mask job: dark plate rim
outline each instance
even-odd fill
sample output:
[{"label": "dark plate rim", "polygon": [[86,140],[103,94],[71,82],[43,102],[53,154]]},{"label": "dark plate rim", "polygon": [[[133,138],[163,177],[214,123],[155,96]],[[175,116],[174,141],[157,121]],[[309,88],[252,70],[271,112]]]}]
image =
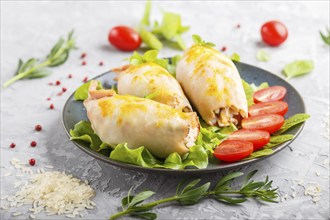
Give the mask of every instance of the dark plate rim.
[{"label": "dark plate rim", "polygon": [[[159,168],[152,168],[144,167],[132,164],[121,162],[115,160],[111,160],[110,158],[98,153],[90,148],[79,145],[76,141],[70,140],[71,136],[68,129],[64,120],[65,114],[65,110],[70,101],[73,99],[74,91],[66,101],[62,111],[62,117],[61,121],[64,129],[71,142],[75,145],[81,150],[93,157],[106,163],[123,168],[133,170],[150,173],[158,173],[175,175],[178,174],[203,174],[219,172],[240,167],[249,164],[259,161],[261,161],[274,155],[281,151],[292,143],[299,135],[304,127],[305,122],[296,126],[300,126],[294,136],[291,140],[281,144],[274,148],[273,149],[273,154],[249,160],[232,163],[227,163],[225,167],[220,167],[197,169],[187,169],[179,170]],[[294,92],[299,95],[299,97],[302,103],[302,113],[306,113],[306,109],[304,101],[300,94],[291,84],[280,77],[268,71],[258,67],[248,64],[241,62],[235,62],[246,66],[258,69],[266,72],[270,74],[289,85]],[[93,80],[98,78],[113,71],[109,70],[89,80]]]}]

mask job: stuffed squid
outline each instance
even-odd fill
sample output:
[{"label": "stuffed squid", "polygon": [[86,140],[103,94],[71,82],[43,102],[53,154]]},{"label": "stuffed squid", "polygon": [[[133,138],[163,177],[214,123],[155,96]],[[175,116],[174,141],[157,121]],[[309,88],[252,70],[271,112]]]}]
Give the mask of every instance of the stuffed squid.
[{"label": "stuffed squid", "polygon": [[178,109],[185,112],[191,112],[192,110],[191,106],[182,89],[180,85],[175,78],[166,69],[156,63],[150,62],[140,64],[136,65],[127,65],[121,68],[115,69],[114,70],[118,75],[118,94],[126,95],[132,95],[143,98],[144,97],[148,97],[153,100],[174,107],[172,108]]},{"label": "stuffed squid", "polygon": [[248,106],[241,79],[237,69],[232,61],[227,57],[211,47],[204,45],[196,44],[186,50],[182,58],[177,65],[176,73],[176,77],[193,106],[197,109],[203,119],[210,125],[227,126],[231,123],[237,124],[239,119],[242,117],[244,118],[248,116],[247,111]]},{"label": "stuffed squid", "polygon": [[136,148],[142,146],[146,147],[155,157],[164,158],[174,152],[183,155],[189,151],[189,147],[193,146],[199,133],[199,121],[196,113],[192,112],[186,113],[172,107],[152,100],[126,95],[118,95],[112,90],[96,90],[97,86],[97,81],[92,81],[89,90],[89,98],[84,101],[84,105],[87,111],[87,115],[91,123],[93,129],[103,142],[113,145],[121,143],[128,143],[129,148]]}]

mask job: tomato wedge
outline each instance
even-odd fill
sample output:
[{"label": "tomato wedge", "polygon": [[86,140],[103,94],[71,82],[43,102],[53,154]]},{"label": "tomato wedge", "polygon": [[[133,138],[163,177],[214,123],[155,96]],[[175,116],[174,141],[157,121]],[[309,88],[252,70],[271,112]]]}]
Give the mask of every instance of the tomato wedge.
[{"label": "tomato wedge", "polygon": [[269,132],[260,130],[253,130],[245,129],[241,129],[237,131],[236,131],[229,136],[227,140],[239,140],[248,141],[252,143],[254,148],[254,151],[260,149],[270,141],[270,136]]},{"label": "tomato wedge", "polygon": [[283,100],[283,99],[287,92],[285,87],[279,86],[272,86],[267,88],[259,90],[260,91],[255,92],[253,96],[255,104],[256,103],[261,102],[265,102],[278,101]]},{"label": "tomato wedge", "polygon": [[288,109],[288,105],[286,102],[282,101],[277,101],[273,102],[266,102],[262,103],[262,102],[256,104],[250,107],[248,111],[249,115],[250,116],[254,116],[268,114],[278,114],[283,116],[287,113]]},{"label": "tomato wedge", "polygon": [[232,162],[240,160],[250,155],[253,151],[253,145],[252,143],[247,141],[229,140],[224,140],[214,151],[214,156],[216,157],[220,160],[228,162]]},{"label": "tomato wedge", "polygon": [[271,134],[279,130],[283,124],[284,123],[284,119],[283,116],[276,114],[268,114],[266,115],[254,116],[246,118],[242,120],[242,127],[246,129],[255,130],[260,130],[267,131]]}]

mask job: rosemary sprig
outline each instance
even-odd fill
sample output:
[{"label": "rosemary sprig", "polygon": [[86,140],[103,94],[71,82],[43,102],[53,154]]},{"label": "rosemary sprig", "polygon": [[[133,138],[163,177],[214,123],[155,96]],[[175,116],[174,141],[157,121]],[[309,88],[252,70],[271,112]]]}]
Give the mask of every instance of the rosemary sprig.
[{"label": "rosemary sprig", "polygon": [[324,42],[325,43],[330,46],[330,30],[328,27],[327,30],[324,35],[321,31],[319,32],[321,37]]},{"label": "rosemary sprig", "polygon": [[52,72],[44,67],[53,67],[61,65],[66,62],[69,56],[70,49],[75,49],[75,40],[73,37],[73,30],[68,35],[67,39],[60,38],[56,44],[55,44],[46,58],[43,62],[38,62],[38,60],[34,58],[29,59],[25,62],[20,59],[19,62],[17,71],[14,77],[9,80],[3,84],[3,87],[7,87],[13,83],[21,79],[28,78],[26,79],[41,78],[47,76]]},{"label": "rosemary sprig", "polygon": [[242,185],[239,189],[235,189],[229,186],[234,179],[243,175],[241,172],[234,172],[220,179],[216,185],[210,191],[210,182],[201,185],[199,184],[201,179],[196,179],[188,183],[181,182],[177,188],[174,196],[147,203],[142,203],[156,193],[152,191],[143,191],[134,196],[131,195],[132,187],[129,191],[127,196],[122,199],[122,211],[115,214],[110,217],[110,220],[113,220],[125,215],[128,215],[145,219],[157,219],[157,214],[149,211],[154,207],[163,203],[167,203],[175,201],[183,205],[193,205],[206,198],[212,198],[220,202],[225,202],[231,204],[236,204],[244,202],[249,198],[255,198],[255,199],[267,202],[276,202],[276,198],[278,197],[277,188],[272,189],[272,181],[269,182],[268,175],[265,180],[260,182],[256,182],[251,179],[257,171],[256,169],[247,175]]}]

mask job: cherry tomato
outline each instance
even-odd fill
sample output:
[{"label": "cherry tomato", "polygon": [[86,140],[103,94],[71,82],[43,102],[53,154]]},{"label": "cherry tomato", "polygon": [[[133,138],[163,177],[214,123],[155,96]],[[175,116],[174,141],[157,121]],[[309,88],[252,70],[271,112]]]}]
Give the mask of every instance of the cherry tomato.
[{"label": "cherry tomato", "polygon": [[249,112],[248,110],[249,116],[254,116],[268,114],[278,114],[283,116],[287,113],[288,109],[288,105],[286,102],[282,101],[275,101],[273,102],[266,102],[262,103],[262,102],[255,104],[249,108]]},{"label": "cherry tomato", "polygon": [[125,26],[116,26],[110,30],[108,37],[109,43],[110,43],[118,49],[124,51],[133,51],[139,48],[142,42],[141,38],[137,32],[133,29],[129,27]]},{"label": "cherry tomato", "polygon": [[253,151],[253,145],[252,143],[247,141],[229,140],[224,140],[214,151],[214,156],[216,157],[220,160],[228,162],[232,162],[240,160],[250,155]]},{"label": "cherry tomato", "polygon": [[282,126],[284,122],[284,120],[283,116],[275,114],[268,114],[266,115],[254,116],[246,118],[242,120],[242,127],[246,129],[255,130],[260,130],[267,131],[271,134],[279,130]]},{"label": "cherry tomato", "polygon": [[273,86],[266,88],[255,92],[253,95],[254,101],[255,103],[262,102],[267,102],[278,101],[283,100],[283,99],[286,94],[286,88],[281,86]]},{"label": "cherry tomato", "polygon": [[288,35],[288,31],[285,25],[282,23],[278,21],[269,21],[265,23],[264,23],[261,28],[260,30],[263,41],[267,44],[271,46],[278,46],[284,42],[287,39]]},{"label": "cherry tomato", "polygon": [[269,132],[265,131],[257,130],[239,129],[241,130],[236,131],[229,136],[227,140],[241,140],[248,141],[252,143],[254,148],[254,151],[260,149],[270,141],[270,136]]}]

